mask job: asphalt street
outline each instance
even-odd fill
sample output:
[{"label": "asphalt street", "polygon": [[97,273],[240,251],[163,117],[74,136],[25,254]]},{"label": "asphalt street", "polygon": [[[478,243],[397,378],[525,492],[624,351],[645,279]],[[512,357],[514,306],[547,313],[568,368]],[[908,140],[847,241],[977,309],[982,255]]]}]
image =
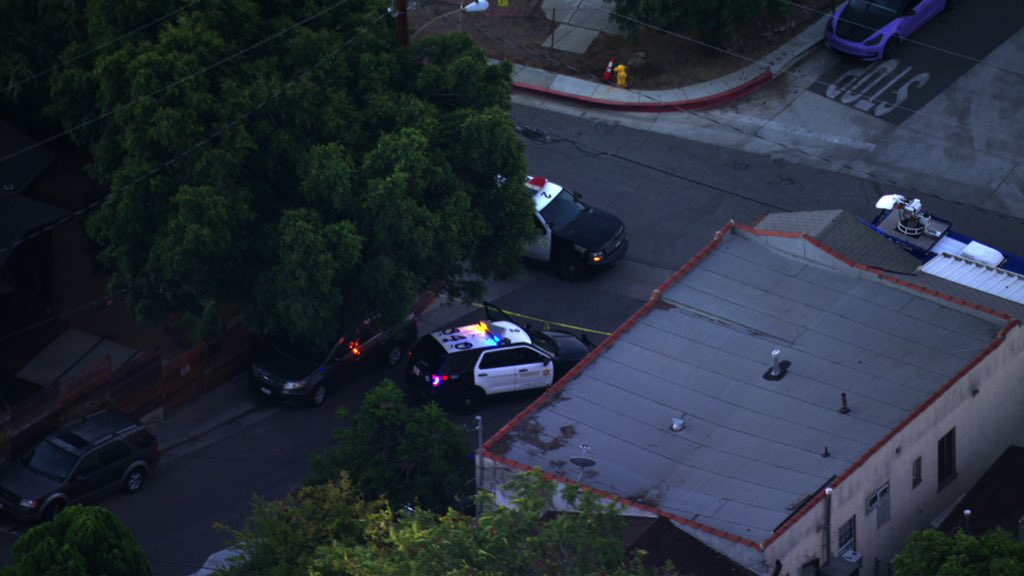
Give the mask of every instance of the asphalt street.
[{"label": "asphalt street", "polygon": [[[513,101],[523,106],[587,118],[601,131],[615,125],[630,126],[646,133],[657,133],[846,174],[876,183],[878,187],[925,200],[927,206],[936,201],[961,203],[1017,217],[1024,216],[1024,4],[1010,0],[987,2],[961,2],[955,11],[930,23],[888,63],[863,63],[832,52],[821,43],[769,83],[748,96],[711,109],[647,113],[612,110],[529,93],[516,94]],[[907,98],[896,105],[902,90]],[[919,74],[929,75],[926,83]]]},{"label": "asphalt street", "polygon": [[[836,83],[843,75],[867,67],[818,48],[783,77],[743,100],[711,111],[651,114],[611,112],[535,96],[516,95],[512,113],[515,123],[538,128],[535,139],[524,140],[531,173],[546,176],[623,219],[632,240],[627,258],[607,273],[569,284],[544,268],[530,265],[520,277],[491,285],[489,298],[503,308],[544,321],[591,330],[594,341],[618,326],[650,297],[651,291],[701,249],[730,219],[749,224],[767,212],[840,208],[862,217],[873,216],[875,199],[885,194],[919,195],[929,211],[953,221],[957,229],[1009,251],[1024,255],[1024,33],[1024,8],[1017,3],[1005,42],[966,53],[982,60],[964,71],[924,84],[933,94],[908,88],[908,116],[899,121],[876,114],[881,95],[870,110],[816,91],[816,82]],[[158,575],[178,576],[195,572],[209,554],[225,546],[224,534],[215,524],[240,528],[250,511],[253,495],[276,499],[304,483],[310,454],[328,445],[338,424],[335,409],[356,409],[363,395],[383,377],[399,378],[398,370],[365,375],[329,396],[325,405],[313,410],[258,403],[241,376],[216,394],[226,411],[246,402],[239,417],[166,450],[161,469],[138,495],[115,495],[102,501],[137,535]],[[489,402],[482,411],[486,438],[536,397],[527,394]],[[468,305],[446,304],[432,309],[420,332],[478,319],[480,311]],[[926,67],[940,78],[946,55],[920,56],[912,44],[899,54],[899,65],[915,67],[902,75],[908,80]],[[9,525],[0,538],[0,565],[10,564],[10,545],[24,527]],[[471,416],[455,416],[470,444],[476,440]],[[987,8],[981,2],[961,3],[965,22]],[[941,37],[945,23],[932,28]]]}]

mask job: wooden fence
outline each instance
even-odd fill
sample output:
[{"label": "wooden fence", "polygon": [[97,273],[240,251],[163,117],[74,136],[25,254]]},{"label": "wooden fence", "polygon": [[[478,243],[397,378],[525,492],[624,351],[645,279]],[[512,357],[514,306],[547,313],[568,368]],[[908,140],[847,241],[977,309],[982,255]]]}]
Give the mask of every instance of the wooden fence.
[{"label": "wooden fence", "polygon": [[141,417],[163,408],[165,414],[178,408],[190,400],[216,388],[248,368],[252,357],[249,333],[240,326],[236,326],[209,343],[204,342],[163,364],[159,351],[142,353],[112,372],[109,355],[73,378],[58,381],[42,389],[25,400],[0,412],[0,461],[8,459],[38,441],[49,432],[66,423],[104,409],[114,409]]}]

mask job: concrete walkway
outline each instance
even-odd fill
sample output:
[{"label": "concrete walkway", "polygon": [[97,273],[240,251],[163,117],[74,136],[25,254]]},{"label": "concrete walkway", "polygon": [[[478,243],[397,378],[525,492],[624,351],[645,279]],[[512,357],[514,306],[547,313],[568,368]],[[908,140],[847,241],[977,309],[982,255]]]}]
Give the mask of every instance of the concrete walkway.
[{"label": "concrete walkway", "polygon": [[[825,22],[829,16],[825,15],[787,43],[764,58],[722,78],[689,86],[664,90],[635,90],[582,79],[524,66],[515,66],[513,80],[515,90],[575,101],[579,103],[627,111],[654,112],[689,110],[712,107],[749,94],[779,75],[822,41]],[[560,24],[543,44],[559,50],[583,54],[600,32],[619,33],[618,27],[611,21],[609,5],[602,0],[544,0],[542,5],[545,15]]]}]

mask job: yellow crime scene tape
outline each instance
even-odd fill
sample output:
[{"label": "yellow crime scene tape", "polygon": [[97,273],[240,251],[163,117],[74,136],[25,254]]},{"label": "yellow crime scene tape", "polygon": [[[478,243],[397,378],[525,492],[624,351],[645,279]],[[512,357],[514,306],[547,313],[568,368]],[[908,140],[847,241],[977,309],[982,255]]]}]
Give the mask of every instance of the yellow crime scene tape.
[{"label": "yellow crime scene tape", "polygon": [[[611,336],[611,333],[558,322],[554,322],[531,316],[519,313],[507,311],[503,309],[501,310],[510,316],[526,319],[542,323],[544,330],[549,330],[553,326],[607,336]],[[484,305],[476,302],[469,302],[456,298],[452,299],[456,301],[479,308],[484,308]]]}]

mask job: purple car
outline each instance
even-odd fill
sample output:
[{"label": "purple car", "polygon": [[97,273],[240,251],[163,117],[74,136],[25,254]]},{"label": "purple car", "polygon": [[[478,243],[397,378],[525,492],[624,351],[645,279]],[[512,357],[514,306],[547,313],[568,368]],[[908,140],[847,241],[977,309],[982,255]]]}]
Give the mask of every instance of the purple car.
[{"label": "purple car", "polygon": [[838,7],[826,25],[825,42],[828,47],[862,59],[872,61],[892,57],[900,43],[941,12],[951,10],[959,0],[849,0]]}]

